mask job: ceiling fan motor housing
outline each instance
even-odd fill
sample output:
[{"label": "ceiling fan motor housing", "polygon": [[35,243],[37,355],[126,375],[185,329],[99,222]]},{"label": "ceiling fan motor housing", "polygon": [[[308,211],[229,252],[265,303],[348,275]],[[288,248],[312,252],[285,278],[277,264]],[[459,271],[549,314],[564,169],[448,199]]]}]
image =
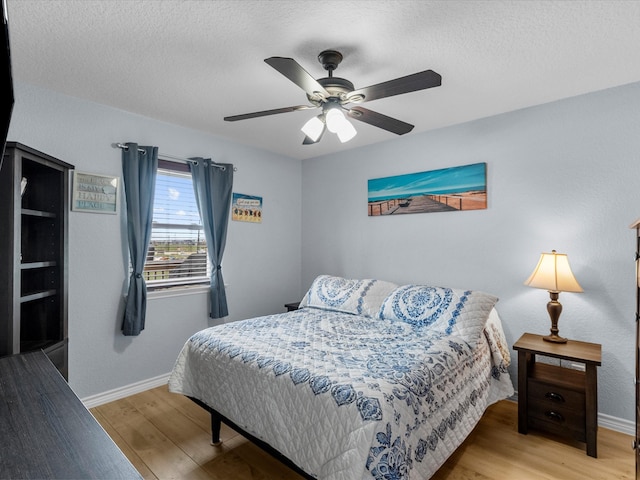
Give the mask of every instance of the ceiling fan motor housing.
[{"label": "ceiling fan motor housing", "polygon": [[314,95],[307,95],[310,102],[315,103],[329,100],[330,99],[336,99],[341,101],[345,100],[347,94],[354,90],[353,84],[348,80],[337,77],[326,77],[316,80],[330,95],[327,99],[319,92],[314,92]]},{"label": "ceiling fan motor housing", "polygon": [[326,50],[321,52],[318,56],[318,60],[322,65],[325,70],[329,71],[329,76],[332,76],[332,71],[336,69],[343,59],[342,53],[334,50]]},{"label": "ceiling fan motor housing", "polygon": [[309,101],[315,105],[318,106],[327,101],[331,100],[344,102],[348,93],[352,92],[355,89],[353,83],[346,79],[337,77],[333,77],[333,72],[341,62],[343,57],[340,52],[333,50],[325,50],[318,55],[318,60],[322,65],[324,69],[328,71],[329,76],[316,80],[325,90],[329,95],[327,98],[325,93],[315,92],[311,94],[307,94]]}]

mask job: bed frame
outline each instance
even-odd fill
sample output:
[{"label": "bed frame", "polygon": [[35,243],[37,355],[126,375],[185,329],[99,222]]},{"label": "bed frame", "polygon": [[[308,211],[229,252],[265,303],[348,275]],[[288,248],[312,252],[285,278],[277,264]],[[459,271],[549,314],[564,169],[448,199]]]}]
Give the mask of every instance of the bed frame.
[{"label": "bed frame", "polygon": [[212,433],[211,442],[212,446],[218,446],[222,444],[220,437],[221,423],[224,423],[263,450],[293,470],[307,480],[316,480],[316,478],[305,472],[292,461],[270,445],[264,441],[250,434],[233,422],[203,402],[195,398],[188,396],[188,398],[208,412],[211,418],[211,429]]}]

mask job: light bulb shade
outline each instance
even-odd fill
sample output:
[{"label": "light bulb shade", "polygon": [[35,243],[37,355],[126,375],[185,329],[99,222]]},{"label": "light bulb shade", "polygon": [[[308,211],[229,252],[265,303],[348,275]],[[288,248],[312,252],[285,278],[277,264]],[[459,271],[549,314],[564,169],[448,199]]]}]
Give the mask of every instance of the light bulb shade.
[{"label": "light bulb shade", "polygon": [[567,254],[559,254],[553,249],[551,253],[542,253],[538,263],[533,272],[524,284],[531,287],[543,289],[553,292],[583,292],[582,288],[578,283],[573,274],[569,265]]},{"label": "light bulb shade", "polygon": [[337,133],[339,140],[343,143],[347,142],[353,138],[357,133],[355,127],[345,118],[340,127]]},{"label": "light bulb shade", "polygon": [[303,133],[315,142],[319,139],[325,127],[324,123],[321,118],[321,115],[312,118],[308,121],[307,121],[301,129]]},{"label": "light bulb shade", "polygon": [[340,130],[342,123],[346,120],[342,112],[337,108],[331,108],[326,112],[325,116],[327,128],[331,133],[336,133]]},{"label": "light bulb shade", "polygon": [[327,129],[331,132],[337,134],[338,138],[343,143],[347,142],[353,138],[357,133],[355,128],[346,118],[340,109],[336,107],[328,109],[325,114]]}]

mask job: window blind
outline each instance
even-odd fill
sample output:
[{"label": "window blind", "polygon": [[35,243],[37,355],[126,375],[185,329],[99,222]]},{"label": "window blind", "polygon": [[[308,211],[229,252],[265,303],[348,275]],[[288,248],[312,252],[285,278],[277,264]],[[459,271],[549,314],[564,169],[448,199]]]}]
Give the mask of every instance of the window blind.
[{"label": "window blind", "polygon": [[190,173],[187,165],[175,162],[160,161],[157,174],[151,239],[144,269],[144,275],[149,289],[154,289],[208,283],[210,279],[210,273],[205,236],[197,206]]}]

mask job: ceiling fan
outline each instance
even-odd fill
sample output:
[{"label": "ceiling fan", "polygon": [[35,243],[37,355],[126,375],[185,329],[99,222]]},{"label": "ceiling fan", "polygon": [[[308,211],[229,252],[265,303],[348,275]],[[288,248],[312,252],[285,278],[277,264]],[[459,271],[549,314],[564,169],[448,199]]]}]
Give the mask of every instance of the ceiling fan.
[{"label": "ceiling fan", "polygon": [[225,117],[224,121],[235,121],[308,109],[321,108],[322,112],[317,116],[310,119],[301,129],[305,134],[303,145],[314,144],[320,140],[326,130],[337,134],[341,142],[346,142],[355,136],[356,130],[345,117],[345,113],[349,117],[399,135],[410,132],[415,126],[402,121],[353,104],[358,104],[378,99],[439,86],[441,85],[441,75],[431,70],[427,70],[385,82],[359,89],[354,89],[354,85],[347,79],[332,76],[334,72],[343,59],[343,54],[334,50],[325,50],[318,55],[318,60],[328,72],[328,76],[316,80],[293,59],[285,57],[271,57],[263,60],[305,91],[310,105],[300,105]]}]

